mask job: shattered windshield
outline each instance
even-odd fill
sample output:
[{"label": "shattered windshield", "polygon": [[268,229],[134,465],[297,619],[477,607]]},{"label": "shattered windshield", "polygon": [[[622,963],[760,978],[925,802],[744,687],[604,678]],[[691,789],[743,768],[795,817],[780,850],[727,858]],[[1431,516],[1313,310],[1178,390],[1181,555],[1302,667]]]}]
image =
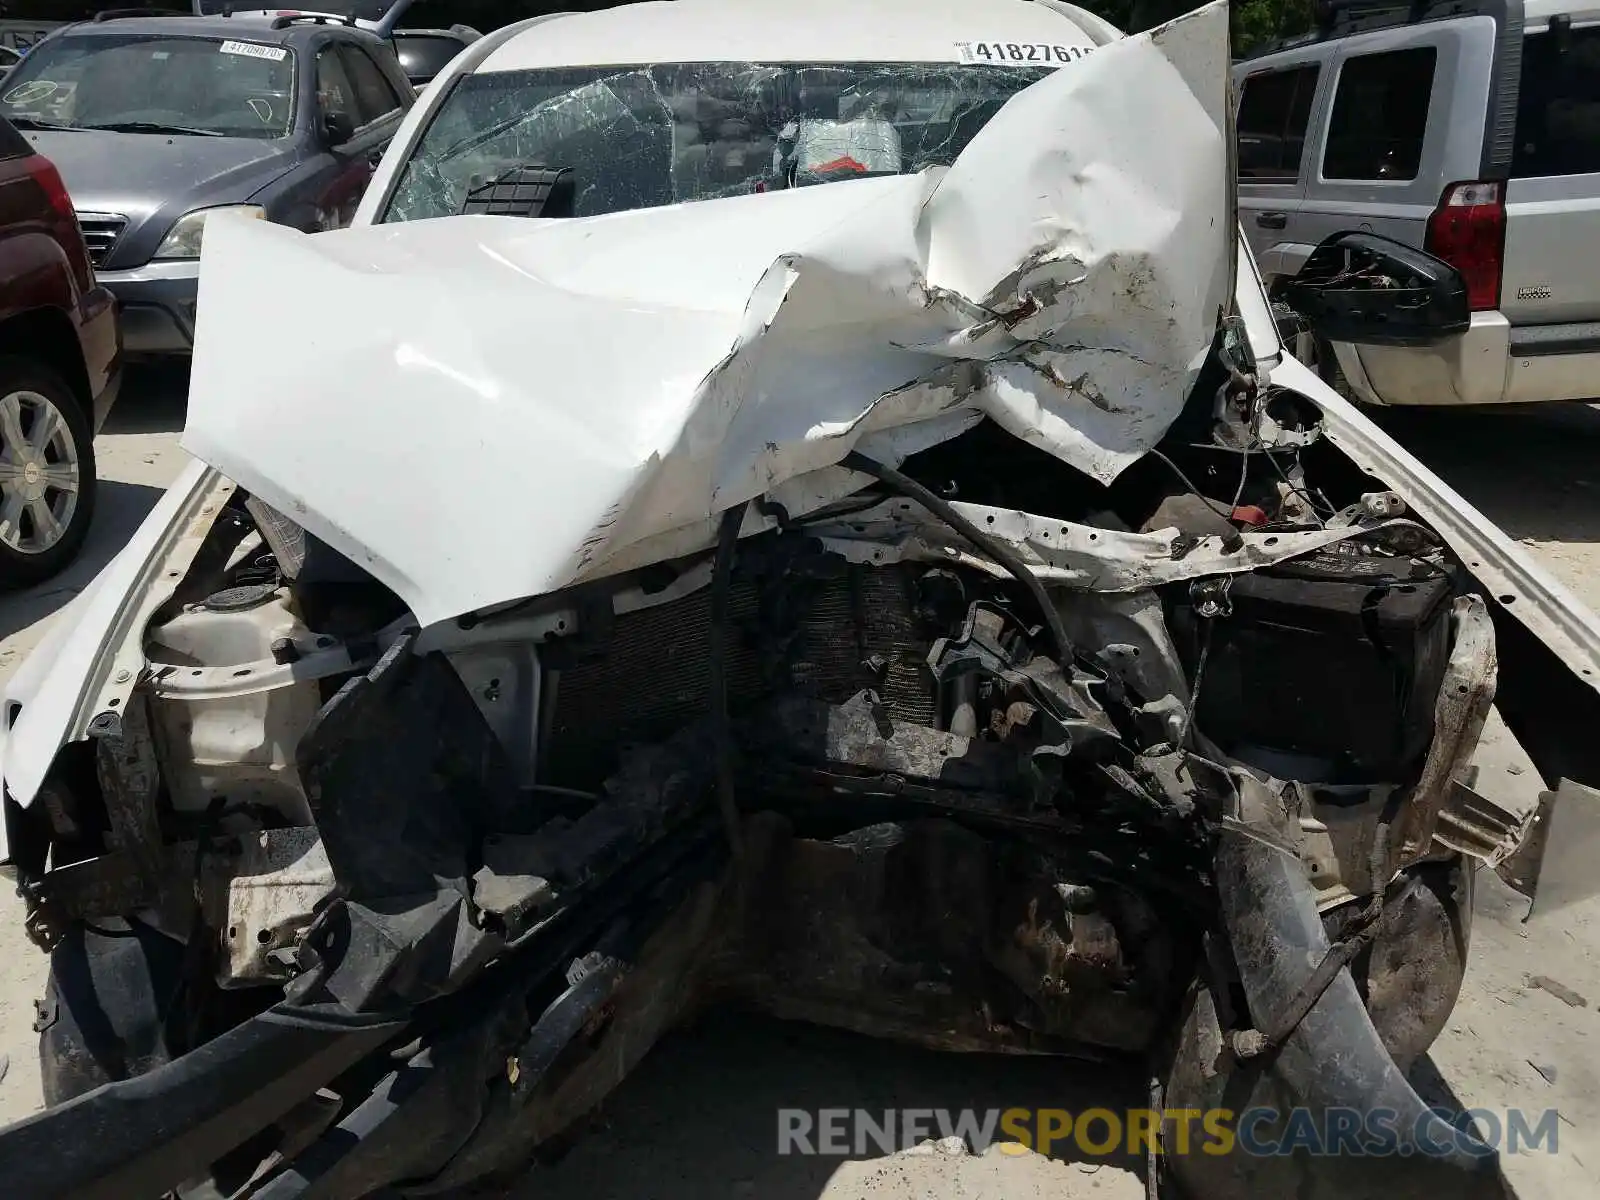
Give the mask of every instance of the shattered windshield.
[{"label": "shattered windshield", "polygon": [[0,95],[0,113],[21,128],[99,128],[123,132],[264,138],[284,137],[292,125],[294,58],[284,46],[226,39],[145,34],[68,36],[45,41],[6,75]]},{"label": "shattered windshield", "polygon": [[878,175],[915,173],[928,166],[948,165],[1009,97],[1047,74],[1050,69],[940,63],[846,64],[705,63],[544,69],[469,75],[461,79],[406,162],[383,220],[393,222],[458,214],[470,192],[524,166],[571,169],[576,180],[574,215],[583,216]]}]

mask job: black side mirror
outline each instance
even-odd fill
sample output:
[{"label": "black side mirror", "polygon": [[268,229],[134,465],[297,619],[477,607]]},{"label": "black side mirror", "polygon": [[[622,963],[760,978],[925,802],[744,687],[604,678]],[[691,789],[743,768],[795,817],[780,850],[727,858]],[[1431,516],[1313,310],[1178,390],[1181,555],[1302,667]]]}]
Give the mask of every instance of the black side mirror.
[{"label": "black side mirror", "polygon": [[322,129],[325,144],[330,148],[335,148],[348,142],[354,137],[355,127],[352,117],[345,111],[331,111],[323,114]]},{"label": "black side mirror", "polygon": [[1317,246],[1286,290],[1287,300],[1318,335],[1335,342],[1400,346],[1429,345],[1466,330],[1471,322],[1466,283],[1454,267],[1431,255],[1382,236],[1358,232],[1342,232],[1329,237]]}]

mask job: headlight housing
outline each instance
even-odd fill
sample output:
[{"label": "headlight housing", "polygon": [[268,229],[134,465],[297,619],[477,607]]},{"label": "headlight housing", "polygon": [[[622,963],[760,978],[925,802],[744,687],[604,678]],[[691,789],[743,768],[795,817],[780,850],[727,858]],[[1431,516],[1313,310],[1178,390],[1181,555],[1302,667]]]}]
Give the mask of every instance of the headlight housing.
[{"label": "headlight housing", "polygon": [[261,206],[245,204],[218,206],[189,212],[177,221],[163,239],[153,257],[157,259],[195,259],[200,256],[204,229],[207,219],[217,213],[230,212],[257,219],[265,219],[265,211]]}]

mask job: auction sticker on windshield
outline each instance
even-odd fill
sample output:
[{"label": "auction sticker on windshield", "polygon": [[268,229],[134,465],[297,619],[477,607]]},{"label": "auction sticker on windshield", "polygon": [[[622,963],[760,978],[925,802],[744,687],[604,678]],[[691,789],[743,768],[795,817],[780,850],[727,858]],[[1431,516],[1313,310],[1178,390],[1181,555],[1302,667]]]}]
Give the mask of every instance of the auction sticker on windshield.
[{"label": "auction sticker on windshield", "polygon": [[281,46],[274,46],[235,41],[223,41],[220,48],[222,53],[245,56],[281,62],[287,56],[288,50]]},{"label": "auction sticker on windshield", "polygon": [[1093,47],[1054,44],[984,41],[956,43],[958,62],[971,65],[992,64],[1038,65],[1065,64],[1087,56]]}]

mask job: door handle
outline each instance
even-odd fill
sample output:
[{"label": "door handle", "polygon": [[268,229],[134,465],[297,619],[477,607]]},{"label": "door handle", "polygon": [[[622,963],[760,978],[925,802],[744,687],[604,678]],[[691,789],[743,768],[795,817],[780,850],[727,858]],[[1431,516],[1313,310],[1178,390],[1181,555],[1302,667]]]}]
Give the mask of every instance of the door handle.
[{"label": "door handle", "polygon": [[1282,230],[1286,228],[1287,222],[1287,214],[1279,212],[1264,212],[1256,215],[1255,222],[1261,228],[1273,230]]}]

